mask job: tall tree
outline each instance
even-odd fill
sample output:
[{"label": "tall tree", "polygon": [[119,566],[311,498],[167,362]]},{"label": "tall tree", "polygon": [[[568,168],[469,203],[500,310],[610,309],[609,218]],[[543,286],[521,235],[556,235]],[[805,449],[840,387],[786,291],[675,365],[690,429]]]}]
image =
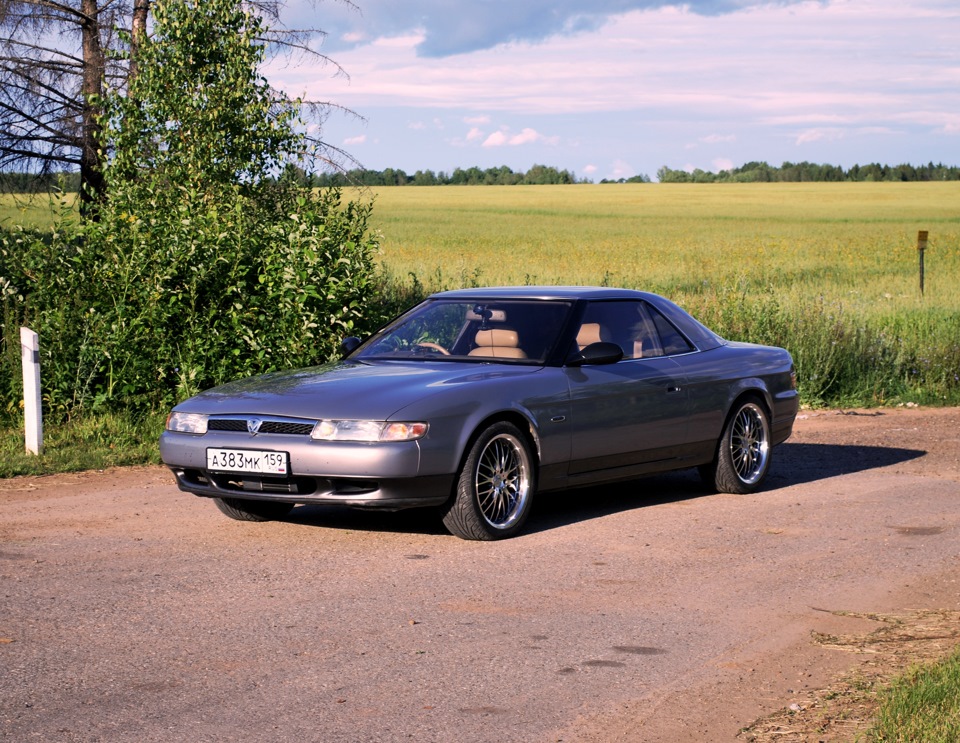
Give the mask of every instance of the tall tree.
[{"label": "tall tree", "polygon": [[120,66],[107,52],[118,44],[114,29],[126,10],[122,2],[90,0],[0,0],[0,171],[43,172],[80,169],[84,200],[90,201],[102,192],[102,148],[99,141],[98,104],[105,82],[116,81],[122,73]]},{"label": "tall tree", "polygon": [[[103,161],[106,156],[98,123],[104,89],[125,90],[129,78],[138,72],[138,50],[147,37],[153,0],[0,0],[0,172],[21,172],[41,174],[59,170],[80,170],[82,202],[88,206],[104,196]],[[260,40],[272,51],[300,51],[333,65],[337,74],[344,72],[334,61],[310,49],[309,40],[321,32],[315,29],[287,29],[279,22],[284,0],[250,0],[244,4],[269,21]],[[315,139],[313,145],[320,158],[334,163],[351,158],[340,150]],[[327,113],[330,103],[306,102],[306,112],[320,120]],[[338,0],[352,7],[351,0]]]}]

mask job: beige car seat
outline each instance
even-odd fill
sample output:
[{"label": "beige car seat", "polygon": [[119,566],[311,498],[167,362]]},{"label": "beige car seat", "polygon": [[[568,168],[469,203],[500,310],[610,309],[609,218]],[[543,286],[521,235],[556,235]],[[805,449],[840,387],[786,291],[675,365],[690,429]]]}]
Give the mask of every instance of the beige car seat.
[{"label": "beige car seat", "polygon": [[517,331],[506,328],[496,328],[477,331],[475,339],[476,347],[469,352],[469,356],[479,356],[499,358],[505,358],[526,359],[527,357],[523,350],[519,347],[519,337]]}]

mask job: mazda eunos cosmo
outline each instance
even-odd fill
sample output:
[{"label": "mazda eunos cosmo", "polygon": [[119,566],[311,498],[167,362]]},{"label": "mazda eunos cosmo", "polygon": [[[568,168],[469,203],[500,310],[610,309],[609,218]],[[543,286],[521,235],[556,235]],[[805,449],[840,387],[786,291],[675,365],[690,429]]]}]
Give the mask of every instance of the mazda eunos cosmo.
[{"label": "mazda eunos cosmo", "polygon": [[759,489],[770,467],[772,447],[790,437],[798,408],[795,368],[787,350],[724,340],[664,297],[633,290],[581,287],[470,288],[434,294],[364,341],[349,337],[343,342],[344,360],[311,368],[272,373],[223,385],[190,398],[173,409],[160,442],[162,460],[173,470],[179,489],[212,499],[223,513],[237,520],[260,521],[284,518],[296,504],[329,504],[390,510],[437,506],[449,531],[464,539],[489,540],[514,536],[524,525],[535,493],[636,478],[651,473],[696,466],[708,487],[726,493],[749,493]]}]

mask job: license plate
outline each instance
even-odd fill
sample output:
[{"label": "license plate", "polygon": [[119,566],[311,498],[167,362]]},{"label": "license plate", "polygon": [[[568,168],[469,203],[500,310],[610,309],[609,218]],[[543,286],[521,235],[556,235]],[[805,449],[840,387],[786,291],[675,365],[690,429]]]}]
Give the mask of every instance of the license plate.
[{"label": "license plate", "polygon": [[207,456],[207,469],[215,471],[247,473],[274,475],[288,475],[288,454],[284,452],[257,450],[208,448],[206,452]]}]

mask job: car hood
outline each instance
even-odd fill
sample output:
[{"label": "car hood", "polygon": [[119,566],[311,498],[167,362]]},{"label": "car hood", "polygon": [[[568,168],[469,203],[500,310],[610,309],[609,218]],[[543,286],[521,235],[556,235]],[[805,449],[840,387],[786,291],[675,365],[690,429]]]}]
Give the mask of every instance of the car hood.
[{"label": "car hood", "polygon": [[387,419],[395,412],[419,400],[458,385],[475,384],[495,379],[525,376],[539,371],[543,367],[449,362],[360,362],[342,361],[315,367],[273,373],[232,382],[204,392],[176,406],[176,410],[214,415],[233,414],[254,414],[306,418]]}]

